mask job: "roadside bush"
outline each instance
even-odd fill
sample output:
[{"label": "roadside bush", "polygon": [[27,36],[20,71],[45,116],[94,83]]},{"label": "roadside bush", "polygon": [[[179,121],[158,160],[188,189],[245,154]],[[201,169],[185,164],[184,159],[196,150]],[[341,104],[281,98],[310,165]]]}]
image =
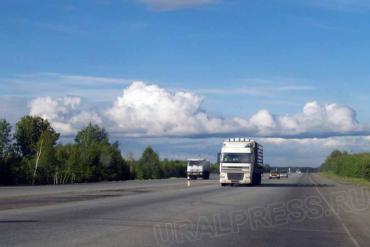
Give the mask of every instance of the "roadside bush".
[{"label": "roadside bush", "polygon": [[320,168],[321,171],[333,172],[335,174],[341,176],[349,177],[362,178],[370,181],[370,153],[349,154],[346,152],[342,152],[338,150],[334,150],[325,161]]}]

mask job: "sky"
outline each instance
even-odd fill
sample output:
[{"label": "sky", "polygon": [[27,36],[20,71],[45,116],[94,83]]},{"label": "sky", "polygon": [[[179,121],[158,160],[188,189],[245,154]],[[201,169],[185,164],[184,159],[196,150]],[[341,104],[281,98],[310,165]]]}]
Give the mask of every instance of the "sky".
[{"label": "sky", "polygon": [[365,0],[150,0],[89,0],[73,1],[1,0],[0,5],[0,117],[14,124],[24,115],[40,116],[48,120],[62,136],[61,142],[71,141],[78,130],[90,122],[98,124],[107,129],[112,140],[118,140],[123,154],[138,157],[147,145],[152,145],[162,158],[184,159],[194,157],[205,157],[214,161],[225,137],[252,137],[265,146],[265,162],[278,166],[319,166],[334,148],[351,152],[362,152],[370,150],[370,72],[368,68],[370,61],[370,3]]}]

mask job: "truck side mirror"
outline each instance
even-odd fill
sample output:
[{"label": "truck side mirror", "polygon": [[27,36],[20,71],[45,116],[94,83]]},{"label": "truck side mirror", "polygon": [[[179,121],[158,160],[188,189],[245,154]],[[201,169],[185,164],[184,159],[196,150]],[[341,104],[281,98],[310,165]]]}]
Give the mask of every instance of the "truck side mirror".
[{"label": "truck side mirror", "polygon": [[217,156],[217,163],[220,163],[221,161],[221,153],[218,153]]}]

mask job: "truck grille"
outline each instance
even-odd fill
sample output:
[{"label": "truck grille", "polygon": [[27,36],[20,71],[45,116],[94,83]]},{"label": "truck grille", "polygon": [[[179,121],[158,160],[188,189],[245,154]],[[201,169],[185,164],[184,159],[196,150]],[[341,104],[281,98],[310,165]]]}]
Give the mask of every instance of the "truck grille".
[{"label": "truck grille", "polygon": [[227,175],[229,180],[238,180],[238,181],[243,179],[243,175],[245,174],[242,173],[228,173]]},{"label": "truck grille", "polygon": [[221,170],[221,172],[230,173],[243,173],[242,168],[240,167],[222,167]]}]

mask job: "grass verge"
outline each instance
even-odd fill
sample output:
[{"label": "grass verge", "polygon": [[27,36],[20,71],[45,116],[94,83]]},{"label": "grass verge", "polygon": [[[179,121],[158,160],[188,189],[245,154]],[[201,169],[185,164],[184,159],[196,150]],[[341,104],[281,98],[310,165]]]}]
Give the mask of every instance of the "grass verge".
[{"label": "grass verge", "polygon": [[367,180],[362,178],[344,177],[337,175],[331,172],[320,172],[319,174],[324,177],[331,179],[338,182],[355,184],[356,185],[366,186],[370,186],[370,181]]}]

